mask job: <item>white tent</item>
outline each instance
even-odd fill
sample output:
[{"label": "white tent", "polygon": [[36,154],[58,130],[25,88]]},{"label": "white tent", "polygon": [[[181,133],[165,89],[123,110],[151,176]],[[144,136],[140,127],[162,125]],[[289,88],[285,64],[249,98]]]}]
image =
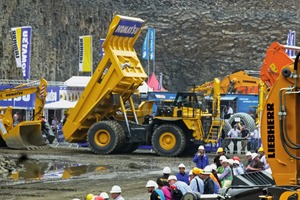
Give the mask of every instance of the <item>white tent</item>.
[{"label": "white tent", "polygon": [[62,100],[46,104],[45,104],[44,108],[47,109],[66,109],[70,108],[75,107],[75,106],[77,102],[78,101],[72,102],[65,100],[62,99]]},{"label": "white tent", "polygon": [[143,83],[138,89],[140,93],[145,93],[153,91],[153,89],[149,87],[147,83],[145,82],[143,82]]},{"label": "white tent", "polygon": [[65,81],[65,85],[68,87],[86,87],[91,78],[90,76],[72,76],[72,77]]}]

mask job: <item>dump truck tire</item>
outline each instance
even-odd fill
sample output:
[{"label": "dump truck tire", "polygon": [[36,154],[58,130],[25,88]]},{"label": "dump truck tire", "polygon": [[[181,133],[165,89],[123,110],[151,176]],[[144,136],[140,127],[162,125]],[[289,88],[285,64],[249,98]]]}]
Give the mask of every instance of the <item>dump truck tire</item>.
[{"label": "dump truck tire", "polygon": [[249,132],[253,132],[255,129],[255,122],[254,120],[249,114],[245,113],[236,113],[230,117],[228,121],[232,127],[233,127],[236,122],[235,123],[235,118],[240,118],[240,121],[241,125],[245,125],[249,131]]},{"label": "dump truck tire", "polygon": [[113,121],[101,121],[97,123],[96,123],[89,129],[87,137],[87,141],[92,151],[98,154],[107,154],[111,153],[121,147],[122,142],[124,142],[125,136],[125,134],[123,128],[117,123]]},{"label": "dump truck tire", "polygon": [[152,136],[152,145],[155,151],[160,155],[169,157],[178,156],[185,150],[186,144],[186,138],[182,129],[179,127],[175,125],[171,124],[166,124],[159,126],[154,132]]}]

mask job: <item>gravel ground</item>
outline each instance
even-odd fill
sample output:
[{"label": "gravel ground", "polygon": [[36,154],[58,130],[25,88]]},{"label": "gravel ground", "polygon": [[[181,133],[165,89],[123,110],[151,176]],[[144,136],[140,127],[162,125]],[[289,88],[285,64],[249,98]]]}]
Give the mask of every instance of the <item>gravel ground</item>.
[{"label": "gravel ground", "polygon": [[[96,195],[104,191],[108,193],[113,185],[119,185],[122,189],[124,198],[128,200],[145,200],[150,198],[145,187],[147,181],[150,179],[156,180],[157,177],[161,175],[163,167],[170,166],[173,172],[176,173],[178,165],[182,162],[186,165],[187,171],[193,168],[195,163],[192,163],[192,156],[171,158],[161,157],[147,150],[139,150],[131,154],[121,155],[122,154],[106,155],[97,155],[93,153],[87,148],[78,148],[65,146],[53,147],[48,149],[29,151],[21,150],[14,150],[6,148],[0,148],[0,152],[5,158],[17,161],[21,154],[26,154],[28,159],[21,163],[24,165],[28,164],[32,167],[36,166],[31,163],[56,163],[79,164],[84,165],[88,167],[97,166],[95,171],[91,171],[77,176],[72,176],[67,179],[45,178],[41,175],[39,179],[29,180],[20,179],[18,180],[13,180],[6,177],[0,179],[1,183],[0,195],[0,199],[19,200],[36,200],[41,199],[45,200],[62,199],[71,199],[75,198],[84,199],[87,194],[91,193]],[[43,174],[44,168],[37,167],[35,174]]]}]

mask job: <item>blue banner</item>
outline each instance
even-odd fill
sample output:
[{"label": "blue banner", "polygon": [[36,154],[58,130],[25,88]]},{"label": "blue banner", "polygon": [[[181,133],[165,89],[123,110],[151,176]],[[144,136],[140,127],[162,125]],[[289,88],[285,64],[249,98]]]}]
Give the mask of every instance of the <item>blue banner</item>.
[{"label": "blue banner", "polygon": [[149,59],[149,31],[148,31],[145,37],[145,38],[142,48],[142,59],[147,60]]},{"label": "blue banner", "polygon": [[[297,32],[293,31],[290,30],[288,34],[287,41],[287,45],[291,46],[295,46],[296,42],[296,33]],[[286,52],[288,55],[292,57],[293,56],[295,56],[295,50],[293,50],[287,49]]]},{"label": "blue banner", "polygon": [[155,60],[155,29],[153,28],[149,28],[149,38],[150,36],[149,40],[149,44],[150,56],[150,60]]},{"label": "blue banner", "polygon": [[104,48],[102,48],[103,42],[104,44],[105,39],[100,39],[100,61],[104,56],[105,55]]},{"label": "blue banner", "polygon": [[29,26],[26,26],[22,27],[12,28],[11,31],[14,49],[15,56],[17,65],[17,67],[21,67],[22,69],[23,78],[26,80],[30,79],[30,71],[31,51],[31,40],[32,28]]},{"label": "blue banner", "polygon": [[141,27],[143,23],[144,22],[138,21],[133,21],[121,19],[114,32],[113,35],[117,36],[128,37],[134,37]]}]

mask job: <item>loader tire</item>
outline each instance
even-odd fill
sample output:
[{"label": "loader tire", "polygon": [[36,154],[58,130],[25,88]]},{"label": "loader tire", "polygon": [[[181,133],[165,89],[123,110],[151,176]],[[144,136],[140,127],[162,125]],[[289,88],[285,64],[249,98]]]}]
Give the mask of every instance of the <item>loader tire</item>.
[{"label": "loader tire", "polygon": [[249,114],[245,113],[236,113],[230,117],[228,121],[231,125],[233,127],[236,122],[235,123],[235,118],[240,118],[240,123],[241,125],[245,125],[249,131],[249,132],[253,132],[255,129],[255,121]]},{"label": "loader tire", "polygon": [[102,121],[95,123],[89,130],[87,136],[87,141],[92,151],[98,154],[107,154],[111,153],[115,151],[122,146],[122,142],[124,142],[125,138],[125,134],[123,128],[117,122],[111,121]]},{"label": "loader tire", "polygon": [[185,149],[186,145],[186,138],[182,129],[179,127],[175,125],[171,124],[164,124],[160,126],[153,132],[152,139],[152,144],[153,148],[159,155],[169,157],[179,156]]}]

